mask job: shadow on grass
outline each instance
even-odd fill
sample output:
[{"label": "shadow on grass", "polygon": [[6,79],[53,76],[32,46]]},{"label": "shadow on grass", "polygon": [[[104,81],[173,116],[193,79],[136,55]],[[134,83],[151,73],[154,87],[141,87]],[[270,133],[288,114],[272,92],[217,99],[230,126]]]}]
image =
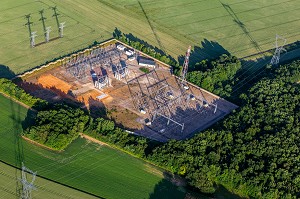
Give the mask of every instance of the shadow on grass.
[{"label": "shadow on grass", "polygon": [[175,177],[169,173],[163,172],[164,178],[155,185],[153,192],[149,195],[149,199],[184,199],[186,195],[186,191],[184,187],[185,186],[178,186],[171,180]]},{"label": "shadow on grass", "polygon": [[11,78],[15,77],[15,73],[11,70],[10,69],[9,67],[4,65],[0,64],[0,78],[13,79]]},{"label": "shadow on grass", "polygon": [[[10,98],[10,121],[12,122],[11,126],[12,126],[11,130],[10,128],[7,133],[13,134],[13,136],[15,159],[14,166],[15,164],[18,168],[22,168],[22,163],[25,161],[23,148],[22,137],[21,139],[22,128],[21,121],[22,123],[21,114],[21,105],[20,105],[16,103]],[[13,79],[11,78],[15,77],[15,73],[7,66],[0,64],[0,78]],[[21,191],[22,185],[21,187],[21,183],[18,179],[18,181],[16,181],[16,196],[19,197],[21,196]],[[15,174],[15,178],[17,179],[21,177],[21,171],[17,169],[16,168]],[[20,95],[22,94],[17,92],[16,95]],[[11,124],[6,124],[9,125]]]},{"label": "shadow on grass", "polygon": [[[214,41],[210,41],[206,39],[205,38],[202,42],[201,40],[201,45],[195,45],[193,48],[193,49],[190,54],[189,63],[189,70],[194,70],[194,65],[199,62],[203,60],[212,60],[217,58],[223,54],[225,54],[229,55],[230,53],[221,45],[218,42]],[[185,58],[185,55],[182,55],[178,56],[178,61],[180,65],[181,66],[182,66]]]},{"label": "shadow on grass", "polygon": [[152,193],[149,195],[149,199],[223,199],[227,198],[234,199],[241,199],[243,198],[227,190],[224,186],[220,185],[216,187],[216,189],[215,193],[211,194],[207,194],[201,193],[197,190],[192,189],[188,186],[187,185],[185,180],[181,177],[176,176],[166,172],[163,173],[164,178],[156,184],[154,188]]}]

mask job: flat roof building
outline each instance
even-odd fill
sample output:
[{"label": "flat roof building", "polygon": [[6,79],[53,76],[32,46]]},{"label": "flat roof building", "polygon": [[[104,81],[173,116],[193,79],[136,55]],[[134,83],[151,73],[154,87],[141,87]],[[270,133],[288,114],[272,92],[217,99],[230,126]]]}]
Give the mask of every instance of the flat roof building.
[{"label": "flat roof building", "polygon": [[155,68],[155,61],[152,59],[147,58],[143,57],[139,57],[139,58],[138,62],[140,66],[143,66]]}]

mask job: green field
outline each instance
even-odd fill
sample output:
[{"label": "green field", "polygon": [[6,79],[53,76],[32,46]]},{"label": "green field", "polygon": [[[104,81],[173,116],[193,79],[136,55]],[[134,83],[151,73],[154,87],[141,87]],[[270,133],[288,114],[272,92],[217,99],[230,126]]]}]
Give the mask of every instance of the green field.
[{"label": "green field", "polygon": [[[92,196],[65,186],[44,179],[40,177],[36,177],[34,183],[38,191],[33,194],[34,198],[39,199],[43,199],[45,198],[50,199],[65,198],[80,199],[84,198],[87,199],[98,198],[93,196]],[[16,187],[19,187],[20,183],[19,179],[20,171],[14,168],[3,163],[0,163],[0,191],[1,193],[0,198],[7,199],[13,199],[17,198]]]},{"label": "green field", "polygon": [[[29,143],[18,137],[22,129],[21,124],[27,114],[27,109],[0,95],[0,108],[1,112],[0,119],[0,160],[19,167],[22,161],[27,167],[34,171],[37,171],[39,175],[47,178],[96,195],[107,198],[125,199],[142,198],[158,198],[153,196],[159,195],[163,198],[183,198],[184,192],[180,191],[168,181],[164,179],[163,172],[155,168],[138,159],[119,151],[93,143],[89,143],[85,139],[79,138],[72,143],[66,150],[60,153],[50,151]],[[45,190],[52,190],[51,186],[57,186],[56,193],[69,194],[77,194],[69,189],[65,192],[66,188],[62,186],[58,186],[51,182],[47,182],[39,179],[37,181],[38,189],[43,191],[34,191],[33,196],[39,197],[43,196]],[[3,169],[3,171],[1,166],[1,171],[0,175],[10,176],[10,186],[14,186],[13,179],[22,177],[17,172],[13,173],[11,168]],[[6,187],[5,181],[0,180],[0,188]]]},{"label": "green field", "polygon": [[[42,0],[38,1],[30,0],[2,0],[0,4],[0,39],[1,43],[0,56],[0,64],[10,67],[15,73],[19,73],[59,56],[84,47],[96,40],[101,41],[110,38],[115,27],[126,33],[130,33],[156,46],[165,50],[175,57],[185,53],[188,45],[196,46],[197,56],[208,57],[226,50],[240,57],[248,55],[272,48],[276,33],[284,36],[288,39],[288,43],[292,43],[300,38],[298,31],[300,23],[300,1],[294,0],[276,0],[268,1],[254,0],[250,1],[246,0],[155,0],[88,0],[84,1],[78,0]],[[29,37],[28,28],[24,26],[26,22],[24,15],[31,13],[33,25],[32,30],[38,32],[37,43],[42,42],[43,38],[42,24],[38,10],[45,9],[46,25],[52,27],[51,38],[58,37],[55,19],[52,17],[53,11],[48,7],[57,5],[61,22],[66,21],[65,37],[36,47],[32,50],[29,46]]]}]

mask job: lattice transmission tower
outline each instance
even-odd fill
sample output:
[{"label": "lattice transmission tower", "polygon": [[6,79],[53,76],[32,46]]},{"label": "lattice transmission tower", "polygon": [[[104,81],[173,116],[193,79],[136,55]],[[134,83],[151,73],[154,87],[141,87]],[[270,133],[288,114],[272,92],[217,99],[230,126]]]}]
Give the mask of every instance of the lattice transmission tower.
[{"label": "lattice transmission tower", "polygon": [[185,59],[182,70],[181,75],[182,80],[181,83],[184,88],[187,89],[187,85],[184,84],[184,83],[186,80],[186,76],[188,71],[189,59],[191,50],[191,46],[189,46],[187,51],[186,54]]},{"label": "lattice transmission tower", "polygon": [[[275,52],[271,60],[270,64],[273,65],[277,65],[279,63],[280,59],[280,58],[282,51],[286,51],[286,49],[284,49],[284,47],[286,43],[287,40],[284,38],[276,34],[276,38],[275,47],[276,47]],[[282,44],[280,46],[279,43],[281,40]]]},{"label": "lattice transmission tower", "polygon": [[[22,164],[22,178],[20,180],[22,184],[22,188],[21,199],[30,199],[32,198],[31,193],[32,190],[36,190],[36,188],[33,183],[34,183],[36,177],[36,173],[38,172],[34,172],[25,167],[23,163]],[[31,176],[31,180],[28,181],[27,177],[30,176]]]}]

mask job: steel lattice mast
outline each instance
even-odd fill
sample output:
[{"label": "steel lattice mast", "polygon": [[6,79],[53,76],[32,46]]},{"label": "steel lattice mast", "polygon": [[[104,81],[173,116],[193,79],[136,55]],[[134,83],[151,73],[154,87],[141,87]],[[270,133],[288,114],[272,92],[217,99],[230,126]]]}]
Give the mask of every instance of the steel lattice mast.
[{"label": "steel lattice mast", "polygon": [[185,80],[186,82],[186,75],[188,70],[189,60],[191,50],[191,46],[189,46],[187,51],[186,53],[185,60],[183,66],[181,76],[182,80],[182,84]]},{"label": "steel lattice mast", "polygon": [[[286,39],[278,35],[276,35],[276,39],[275,46],[276,47],[275,52],[270,63],[272,65],[277,65],[279,63],[281,54],[282,51],[286,51],[287,50],[283,48],[286,43]],[[282,40],[282,44],[279,46],[278,42],[280,41],[278,40]]]},{"label": "steel lattice mast", "polygon": [[[20,179],[20,180],[22,184],[22,188],[21,199],[30,199],[32,198],[31,193],[31,191],[36,189],[36,188],[33,183],[34,183],[36,177],[36,173],[38,172],[34,172],[25,167],[23,163],[22,164],[22,179]],[[32,175],[32,178],[30,182],[29,182],[27,178],[27,174]]]}]

